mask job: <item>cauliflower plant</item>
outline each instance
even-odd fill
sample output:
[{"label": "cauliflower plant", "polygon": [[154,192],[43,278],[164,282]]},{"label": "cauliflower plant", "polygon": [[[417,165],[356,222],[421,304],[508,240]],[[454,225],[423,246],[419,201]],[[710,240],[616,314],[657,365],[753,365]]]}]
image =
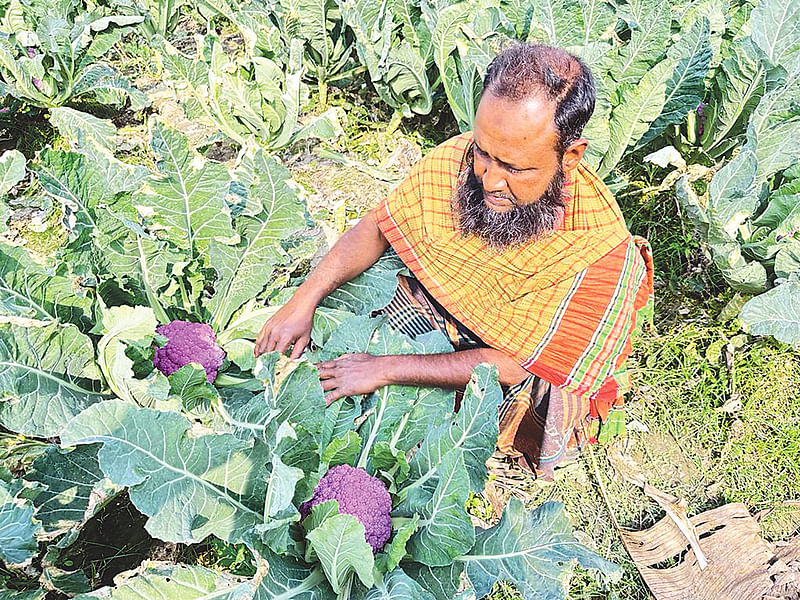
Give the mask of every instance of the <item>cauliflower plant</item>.
[{"label": "cauliflower plant", "polygon": [[153,360],[153,365],[165,375],[168,376],[189,363],[199,363],[204,368],[208,382],[213,383],[217,376],[217,372],[222,364],[225,357],[225,351],[217,345],[214,333],[210,326],[204,323],[198,323],[179,320],[174,320],[169,323],[156,328],[157,333],[167,338],[167,343],[162,347],[156,348]]},{"label": "cauliflower plant", "polygon": [[342,464],[329,469],[316,486],[312,499],[300,506],[301,515],[307,516],[313,507],[328,500],[337,500],[339,507],[339,513],[355,516],[365,528],[365,537],[375,553],[379,551],[391,535],[391,498],[384,484],[377,478],[369,475],[364,469]]}]

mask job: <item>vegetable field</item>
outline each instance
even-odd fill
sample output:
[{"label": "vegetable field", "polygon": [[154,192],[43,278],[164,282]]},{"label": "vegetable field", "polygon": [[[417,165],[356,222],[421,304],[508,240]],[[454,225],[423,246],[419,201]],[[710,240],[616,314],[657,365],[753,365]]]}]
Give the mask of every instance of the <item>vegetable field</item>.
[{"label": "vegetable field", "polygon": [[[327,298],[316,312],[310,348],[298,362],[271,352],[254,359],[254,342],[263,323],[283,304],[334,240],[401,180],[420,156],[454,134],[471,129],[486,67],[499,49],[514,39],[556,44],[579,56],[592,68],[598,105],[583,135],[590,141],[586,158],[616,194],[631,231],[652,241],[656,266],[656,312],[635,339],[626,437],[614,447],[640,466],[649,483],[682,499],[689,516],[732,501],[743,502],[769,541],[786,540],[800,531],[800,146],[800,0],[0,0],[0,600],[88,598],[458,600],[654,598],[625,551],[610,514],[626,529],[644,530],[665,514],[621,475],[607,445],[593,446],[551,482],[538,481],[494,457],[500,385],[494,367],[477,367],[455,413],[455,391],[391,385],[367,396],[326,404],[314,363],[351,352],[385,354],[450,352],[446,337],[433,333],[411,339],[392,330],[378,311],[389,303],[405,266],[390,254]],[[391,530],[379,545],[364,538],[372,523],[327,496],[311,503],[322,476],[362,468],[391,498]]]}]

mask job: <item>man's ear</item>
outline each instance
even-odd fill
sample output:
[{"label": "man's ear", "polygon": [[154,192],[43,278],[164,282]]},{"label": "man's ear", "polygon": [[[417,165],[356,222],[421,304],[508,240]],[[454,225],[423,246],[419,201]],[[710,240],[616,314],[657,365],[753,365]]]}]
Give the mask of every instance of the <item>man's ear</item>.
[{"label": "man's ear", "polygon": [[588,141],[584,138],[580,138],[568,146],[563,154],[562,163],[562,168],[566,171],[576,168],[580,162],[588,146]]}]

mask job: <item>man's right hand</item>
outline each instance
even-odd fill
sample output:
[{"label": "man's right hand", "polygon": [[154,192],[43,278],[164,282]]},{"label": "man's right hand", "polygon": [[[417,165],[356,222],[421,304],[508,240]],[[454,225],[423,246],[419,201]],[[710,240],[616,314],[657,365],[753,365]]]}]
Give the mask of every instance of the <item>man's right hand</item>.
[{"label": "man's right hand", "polygon": [[298,359],[309,344],[314,313],[319,302],[338,287],[360,274],[376,262],[387,249],[389,244],[377,224],[375,215],[372,211],[366,215],[351,229],[342,236],[286,304],[265,323],[258,336],[254,349],[254,356],[276,350],[285,354],[291,347],[291,359]]},{"label": "man's right hand", "polygon": [[263,325],[255,343],[254,353],[256,357],[266,352],[277,351],[285,355],[291,347],[290,359],[298,359],[309,344],[315,309],[299,306],[294,297],[282,307]]}]

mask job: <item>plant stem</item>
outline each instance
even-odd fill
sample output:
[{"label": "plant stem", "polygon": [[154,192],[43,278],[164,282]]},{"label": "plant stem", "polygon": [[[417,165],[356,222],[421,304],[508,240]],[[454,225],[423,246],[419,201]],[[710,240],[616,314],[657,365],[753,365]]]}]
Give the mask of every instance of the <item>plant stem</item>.
[{"label": "plant stem", "polygon": [[337,595],[337,600],[349,600],[351,591],[354,575],[352,572],[342,586],[339,593]]},{"label": "plant stem", "polygon": [[338,75],[327,79],[328,84],[348,78],[366,71],[366,66],[359,66],[353,68]]}]

